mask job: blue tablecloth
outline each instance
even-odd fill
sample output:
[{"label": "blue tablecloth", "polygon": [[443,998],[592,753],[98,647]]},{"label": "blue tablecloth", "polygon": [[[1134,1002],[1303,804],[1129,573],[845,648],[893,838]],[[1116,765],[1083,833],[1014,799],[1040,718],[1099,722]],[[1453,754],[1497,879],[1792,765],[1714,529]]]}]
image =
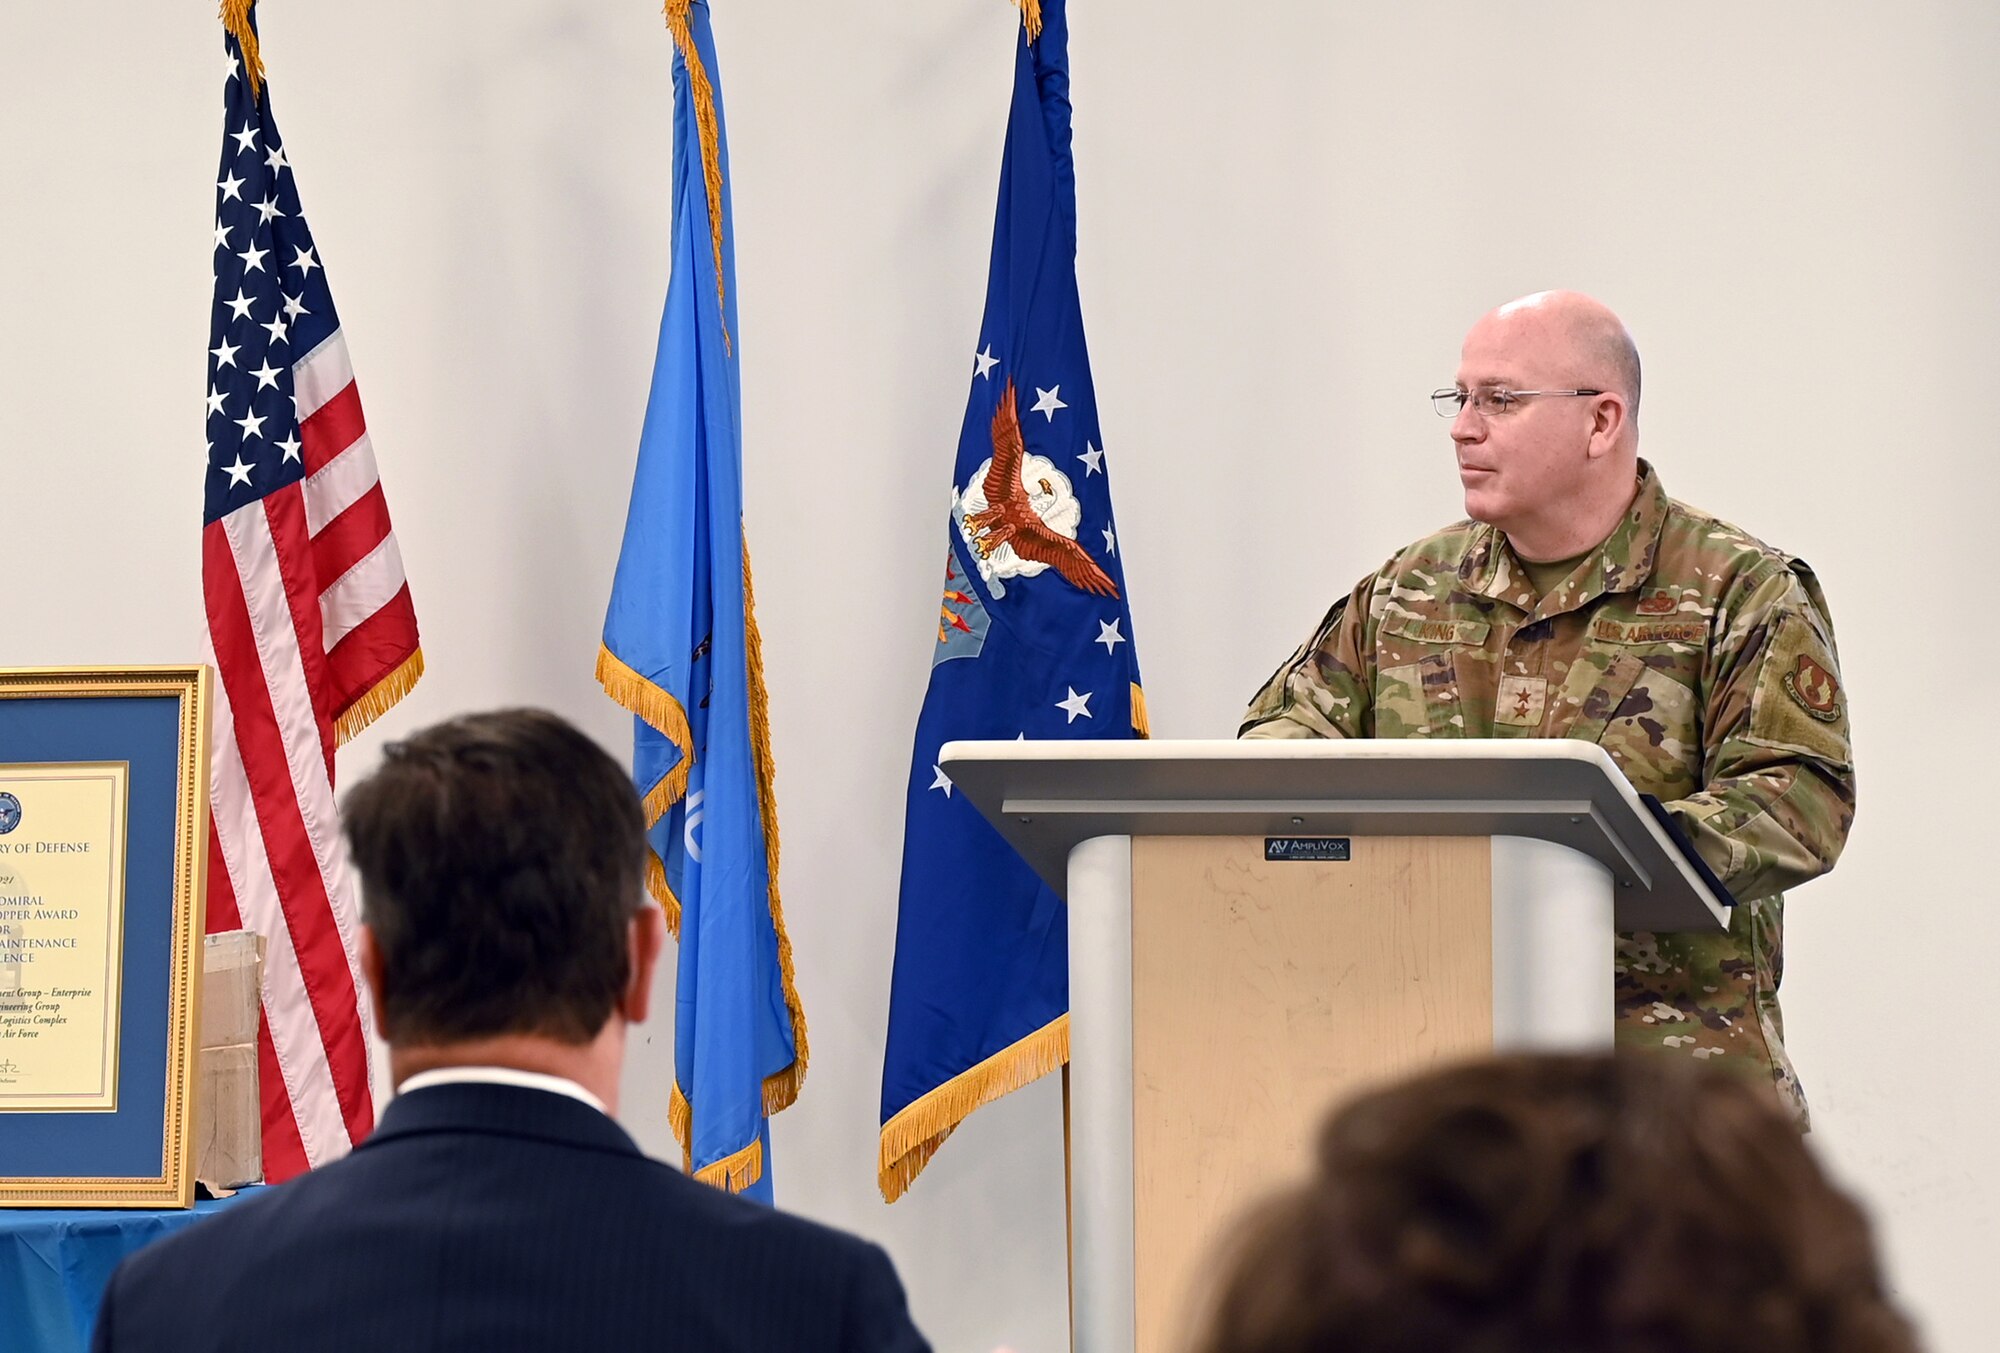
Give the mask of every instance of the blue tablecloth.
[{"label": "blue tablecloth", "polygon": [[259,1191],[252,1188],[227,1199],[198,1202],[192,1211],[0,1209],[0,1349],[8,1353],[80,1353],[88,1348],[102,1292],[119,1260],[157,1238],[176,1232]]}]

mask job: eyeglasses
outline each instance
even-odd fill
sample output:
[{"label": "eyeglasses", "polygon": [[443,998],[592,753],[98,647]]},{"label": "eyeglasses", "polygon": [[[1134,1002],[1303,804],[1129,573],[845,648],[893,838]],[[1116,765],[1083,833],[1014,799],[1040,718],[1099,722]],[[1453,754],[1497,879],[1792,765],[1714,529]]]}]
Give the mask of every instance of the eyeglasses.
[{"label": "eyeglasses", "polygon": [[1563,397],[1596,396],[1607,392],[1597,389],[1538,390],[1510,390],[1495,388],[1482,388],[1471,392],[1458,388],[1435,390],[1430,396],[1435,410],[1440,417],[1455,418],[1469,404],[1480,416],[1490,418],[1513,412],[1520,401],[1534,397]]}]

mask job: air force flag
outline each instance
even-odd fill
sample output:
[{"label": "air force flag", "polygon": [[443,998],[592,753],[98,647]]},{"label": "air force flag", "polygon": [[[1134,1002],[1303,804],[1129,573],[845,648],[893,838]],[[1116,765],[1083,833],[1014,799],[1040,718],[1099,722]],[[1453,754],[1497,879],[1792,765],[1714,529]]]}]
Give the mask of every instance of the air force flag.
[{"label": "air force flag", "polygon": [[970,370],[970,391],[955,462],[929,685],[918,723],[908,790],[897,938],[881,1107],[879,1186],[890,1201],[900,1196],[966,1114],[1067,1061],[1067,925],[1064,905],[955,789],[939,762],[940,746],[954,739],[1066,739],[1143,737],[1146,723],[1109,488],[1109,457],[1098,423],[1075,278],[1076,230],[1064,0],[1029,1],[1017,55],[985,309]]}]

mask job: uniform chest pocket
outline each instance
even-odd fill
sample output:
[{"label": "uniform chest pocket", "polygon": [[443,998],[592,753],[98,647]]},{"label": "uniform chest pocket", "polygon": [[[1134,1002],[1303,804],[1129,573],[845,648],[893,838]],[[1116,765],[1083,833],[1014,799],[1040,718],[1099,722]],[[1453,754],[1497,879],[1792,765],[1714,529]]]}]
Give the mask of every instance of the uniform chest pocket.
[{"label": "uniform chest pocket", "polygon": [[1434,737],[1464,737],[1466,730],[1455,660],[1458,654],[1483,644],[1491,628],[1486,621],[1426,618],[1411,613],[1392,611],[1383,621],[1378,635],[1381,657],[1374,696],[1375,736],[1383,738]]},{"label": "uniform chest pocket", "polygon": [[1684,797],[1699,788],[1702,759],[1699,702],[1692,687],[1630,648],[1585,650],[1572,666],[1562,689],[1562,713],[1571,720],[1560,735],[1600,743],[1639,791],[1667,799]]}]

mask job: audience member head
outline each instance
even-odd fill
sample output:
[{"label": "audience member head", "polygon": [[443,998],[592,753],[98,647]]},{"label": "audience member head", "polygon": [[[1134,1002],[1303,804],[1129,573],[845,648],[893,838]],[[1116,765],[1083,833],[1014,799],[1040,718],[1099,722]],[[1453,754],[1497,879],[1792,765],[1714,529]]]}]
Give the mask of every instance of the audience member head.
[{"label": "audience member head", "polygon": [[584,1049],[644,1016],[651,971],[662,941],[661,916],[643,895],[644,821],[631,779],[614,759],[574,727],[547,711],[515,709],[457,717],[387,746],[381,768],[346,794],[343,817],[363,892],[363,964],[375,992],[379,1029],[397,1055],[419,1052],[418,1063],[519,1058],[487,1056],[496,1048]]},{"label": "audience member head", "polygon": [[1264,1206],[1239,1233],[1221,1278],[1200,1353],[1913,1353],[1910,1330],[1886,1300],[1866,1221],[1856,1205],[1830,1183],[1767,1089],[1721,1072],[1663,1058],[1521,1055],[1456,1066],[1366,1095],[1336,1113],[1322,1130],[1310,1180]]}]

